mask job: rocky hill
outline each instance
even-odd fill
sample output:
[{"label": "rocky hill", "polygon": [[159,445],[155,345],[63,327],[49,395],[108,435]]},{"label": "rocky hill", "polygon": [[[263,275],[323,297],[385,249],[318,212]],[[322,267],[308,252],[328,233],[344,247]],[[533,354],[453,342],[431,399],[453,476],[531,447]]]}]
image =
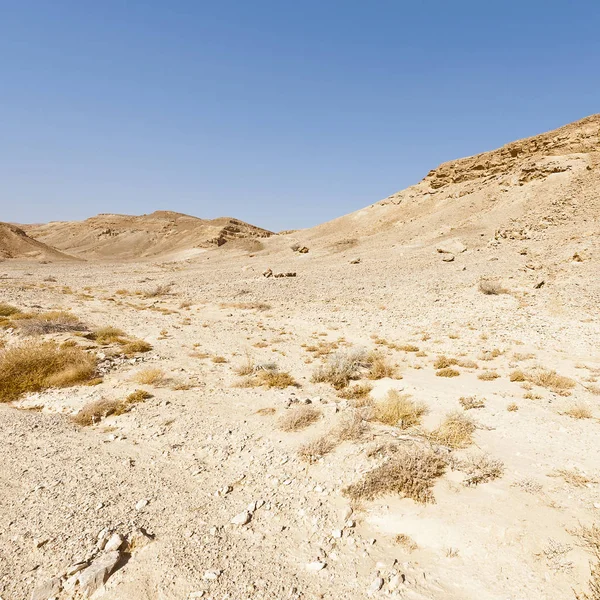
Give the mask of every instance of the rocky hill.
[{"label": "rocky hill", "polygon": [[193,255],[195,250],[220,246],[232,240],[251,238],[265,238],[271,236],[271,232],[232,218],[224,217],[211,220],[206,220],[179,213],[167,211],[157,211],[151,214],[138,216],[103,214],[78,222],[52,222],[42,225],[26,226],[27,233],[35,239],[69,253],[88,259],[117,259],[121,260],[181,254]]},{"label": "rocky hill", "polygon": [[20,228],[11,224],[0,222],[0,259],[27,259],[50,260],[74,260],[74,258],[52,248],[45,244],[30,237]]}]

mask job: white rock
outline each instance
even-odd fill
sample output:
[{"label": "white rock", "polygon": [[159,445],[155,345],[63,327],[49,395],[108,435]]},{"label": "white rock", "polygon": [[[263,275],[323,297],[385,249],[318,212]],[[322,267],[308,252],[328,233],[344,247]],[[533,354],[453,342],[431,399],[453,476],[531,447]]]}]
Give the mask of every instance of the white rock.
[{"label": "white rock", "polygon": [[109,539],[106,544],[105,549],[108,552],[116,551],[121,549],[124,541],[122,537],[118,533],[114,533]]},{"label": "white rock", "polygon": [[67,577],[69,577],[79,572],[88,566],[89,563],[86,561],[80,561],[82,562],[75,563],[66,569],[66,573]]},{"label": "white rock", "polygon": [[355,526],[355,521],[351,519],[348,519],[345,523],[345,527],[350,528],[356,527]]},{"label": "white rock", "polygon": [[338,529],[339,530],[333,530],[332,533],[332,537],[337,539],[341,538],[343,534],[342,530]]},{"label": "white rock", "polygon": [[369,588],[367,593],[372,594],[380,590],[382,587],[384,583],[383,579],[380,577],[376,577],[373,581],[369,587]]},{"label": "white rock", "polygon": [[209,580],[217,580],[220,576],[222,572],[223,571],[217,570],[207,570],[204,575],[202,579]]},{"label": "white rock", "polygon": [[144,508],[149,504],[149,500],[147,499],[142,499],[136,503],[135,508],[138,511],[142,510]]},{"label": "white rock", "polygon": [[118,551],[114,551],[105,553],[99,556],[84,570],[78,576],[80,592],[85,596],[90,596],[105,583],[113,572],[121,556]]},{"label": "white rock", "polygon": [[230,521],[232,524],[241,526],[246,524],[250,522],[252,515],[246,510],[234,516]]},{"label": "white rock", "polygon": [[60,592],[62,588],[62,583],[60,578],[57,577],[46,581],[37,586],[33,591],[31,596],[31,600],[48,600],[53,597],[57,596]]},{"label": "white rock", "polygon": [[454,239],[439,243],[436,247],[437,252],[441,253],[458,254],[466,251],[467,247],[458,239]]},{"label": "white rock", "polygon": [[320,561],[317,561],[309,563],[306,566],[307,570],[312,571],[319,571],[325,568],[326,567],[326,563]]}]

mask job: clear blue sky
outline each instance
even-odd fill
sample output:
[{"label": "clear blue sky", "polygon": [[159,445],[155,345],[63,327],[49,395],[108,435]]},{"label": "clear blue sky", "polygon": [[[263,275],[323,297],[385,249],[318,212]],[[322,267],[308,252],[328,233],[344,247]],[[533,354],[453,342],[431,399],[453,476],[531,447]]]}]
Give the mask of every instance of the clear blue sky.
[{"label": "clear blue sky", "polygon": [[22,222],[86,218],[99,212],[145,213],[164,208],[203,217],[234,216],[274,230],[310,226],[356,210],[418,181],[440,162],[490,149],[515,139],[545,131],[600,111],[600,0],[506,0],[502,2],[463,1],[339,0],[138,1],[134,0],[17,0],[0,2],[0,220]]}]

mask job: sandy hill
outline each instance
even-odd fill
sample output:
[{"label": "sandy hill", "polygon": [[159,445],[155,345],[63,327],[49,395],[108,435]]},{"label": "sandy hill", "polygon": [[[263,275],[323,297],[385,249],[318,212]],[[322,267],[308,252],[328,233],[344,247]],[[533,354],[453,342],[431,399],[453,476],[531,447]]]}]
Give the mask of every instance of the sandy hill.
[{"label": "sandy hill", "polygon": [[20,228],[11,224],[0,222],[0,258],[30,259],[47,260],[73,260],[73,257],[67,255],[45,244],[30,237]]},{"label": "sandy hill", "polygon": [[151,214],[138,216],[107,214],[101,214],[80,222],[52,222],[45,224],[26,227],[28,234],[35,239],[77,256],[88,258],[129,259],[179,254],[180,255],[194,254],[194,249],[218,247],[232,240],[251,238],[264,238],[270,236],[271,232],[232,218],[224,217],[211,220],[206,220],[179,213],[167,211],[157,211]]},{"label": "sandy hill", "polygon": [[580,237],[597,235],[600,216],[600,114],[594,115],[547,133],[508,144],[497,150],[445,163],[433,170],[419,183],[366,208],[310,229],[290,235],[316,248],[345,249],[364,242],[387,246],[391,243],[417,245],[437,244],[444,239],[464,236],[472,238],[471,244],[486,245],[492,237],[497,242],[507,239],[568,239],[567,229]]}]

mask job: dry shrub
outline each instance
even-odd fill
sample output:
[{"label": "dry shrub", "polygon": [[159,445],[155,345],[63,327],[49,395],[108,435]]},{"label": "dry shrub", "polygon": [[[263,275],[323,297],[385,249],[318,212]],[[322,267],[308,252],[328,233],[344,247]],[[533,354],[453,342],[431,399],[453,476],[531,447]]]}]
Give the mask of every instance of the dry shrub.
[{"label": "dry shrub", "polygon": [[124,353],[129,356],[134,354],[141,353],[145,353],[150,351],[154,348],[151,344],[143,340],[133,340],[124,342],[122,346]]},{"label": "dry shrub", "polygon": [[458,359],[450,357],[443,355],[439,355],[435,360],[433,364],[434,369],[444,369],[458,364]]},{"label": "dry shrub", "polygon": [[363,350],[351,350],[353,351],[339,352],[329,357],[326,363],[318,367],[313,374],[312,379],[313,382],[328,382],[336,389],[341,389],[347,386],[351,380],[358,379],[362,369],[369,368],[371,364],[370,356]]},{"label": "dry shrub", "polygon": [[600,600],[600,526],[595,524],[591,526],[582,526],[577,531],[571,532],[579,537],[581,545],[593,554],[594,561],[590,566],[589,593],[575,594],[578,600]]},{"label": "dry shrub", "polygon": [[511,412],[515,412],[519,410],[519,406],[516,403],[512,402],[514,403],[509,403],[507,406],[507,411]]},{"label": "dry shrub", "polygon": [[288,432],[302,430],[314,423],[321,417],[321,412],[318,410],[310,406],[303,405],[289,410],[279,421],[279,426],[281,430]]},{"label": "dry shrub", "polygon": [[122,414],[127,411],[127,407],[124,401],[112,399],[101,399],[87,404],[72,418],[72,422],[82,426],[87,426],[95,424],[107,417],[111,415],[117,415]]},{"label": "dry shrub", "polygon": [[133,380],[139,384],[148,385],[158,385],[165,381],[165,375],[163,370],[159,368],[148,367],[141,370],[134,375]]},{"label": "dry shrub", "polygon": [[373,352],[369,355],[370,367],[367,373],[368,379],[375,380],[386,378],[394,378],[396,375],[396,368],[390,364],[387,358],[383,355],[377,352]]},{"label": "dry shrub", "polygon": [[563,413],[575,419],[588,419],[593,417],[592,412],[587,405],[582,403],[578,403],[571,406]]},{"label": "dry shrub", "polygon": [[595,395],[600,395],[600,386],[594,385],[585,386],[587,387],[585,388],[591,393]]},{"label": "dry shrub", "polygon": [[255,414],[262,416],[267,416],[272,415],[276,413],[276,409],[273,407],[263,407],[265,408],[258,409]]},{"label": "dry shrub", "polygon": [[352,411],[352,412],[342,417],[334,428],[330,433],[328,437],[334,439],[339,442],[348,441],[352,441],[360,439],[368,429],[368,426],[358,411]]},{"label": "dry shrub", "polygon": [[0,303],[0,317],[9,317],[18,314],[22,312],[19,308],[13,306],[5,303]]},{"label": "dry shrub", "polygon": [[389,494],[397,494],[420,503],[431,503],[435,502],[432,490],[435,481],[445,473],[446,463],[439,455],[432,451],[418,446],[410,448],[402,448],[384,464],[369,472],[359,481],[348,486],[344,491],[347,496],[356,501],[363,500],[371,500]]},{"label": "dry shrub", "polygon": [[234,369],[235,373],[240,376],[247,376],[253,374],[255,371],[255,364],[252,358],[248,355],[246,355],[245,361],[239,366]]},{"label": "dry shrub", "polygon": [[312,464],[317,462],[335,448],[335,442],[325,435],[308,442],[300,447],[298,454],[301,460]]},{"label": "dry shrub", "polygon": [[522,382],[526,381],[525,373],[523,371],[519,370],[515,370],[510,373],[510,377],[509,377],[511,382]]},{"label": "dry shrub", "polygon": [[476,398],[474,395],[469,397],[460,397],[459,402],[464,409],[467,410],[483,408],[485,407],[485,400]]},{"label": "dry shrub", "polygon": [[436,371],[436,376],[440,377],[444,377],[448,378],[452,377],[456,377],[460,375],[460,373],[458,370],[454,369],[447,367],[449,368],[443,368]]},{"label": "dry shrub", "polygon": [[526,374],[526,380],[536,385],[553,390],[567,390],[575,387],[576,383],[573,379],[557,374],[556,371],[543,368],[538,368],[531,371]]},{"label": "dry shrub", "polygon": [[413,352],[417,353],[420,350],[418,346],[410,344],[406,344],[404,345],[394,346],[395,349],[406,352]]},{"label": "dry shrub", "polygon": [[476,429],[476,425],[470,418],[463,414],[459,413],[453,413],[448,415],[440,425],[430,434],[430,438],[434,441],[454,449],[466,448],[473,443],[473,435]]},{"label": "dry shrub", "polygon": [[271,388],[284,389],[288,387],[298,387],[299,385],[289,373],[285,372],[280,372],[276,370],[260,370],[242,381],[239,387],[257,387],[264,386],[270,389]]},{"label": "dry shrub", "polygon": [[228,362],[226,358],[222,356],[215,356],[212,358],[212,362],[216,364],[221,364],[226,363]]},{"label": "dry shrub", "polygon": [[26,335],[41,335],[51,333],[56,333],[74,331],[84,331],[86,328],[75,315],[65,311],[51,311],[43,313],[20,313],[15,316],[15,321],[21,331]]},{"label": "dry shrub", "polygon": [[126,401],[129,404],[133,404],[142,402],[153,397],[151,393],[150,393],[145,390],[139,389],[133,392],[127,396]]},{"label": "dry shrub", "polygon": [[14,400],[24,393],[40,391],[52,387],[66,387],[90,380],[94,376],[96,369],[96,361],[94,357],[79,348],[62,348],[54,342],[46,342],[40,343],[31,341],[2,351],[0,355],[0,402],[6,402]]},{"label": "dry shrub", "polygon": [[495,349],[482,351],[483,352],[479,355],[479,359],[485,361],[490,361],[502,355],[504,351],[502,351],[497,348],[493,348]]},{"label": "dry shrub", "polygon": [[414,540],[409,536],[405,534],[397,534],[394,539],[395,543],[399,545],[409,552],[412,552],[418,549],[418,546]]},{"label": "dry shrub", "polygon": [[474,369],[478,369],[479,367],[477,363],[475,361],[466,359],[464,360],[459,360],[457,363],[458,366],[465,368]]},{"label": "dry shrub", "polygon": [[503,287],[501,283],[497,280],[485,279],[480,279],[478,287],[481,292],[486,295],[496,295],[505,294],[509,291]]},{"label": "dry shrub", "polygon": [[344,388],[337,393],[338,397],[349,400],[362,401],[367,398],[372,390],[372,385],[368,383],[358,384]]},{"label": "dry shrub", "polygon": [[469,487],[473,487],[483,483],[489,482],[502,476],[504,472],[504,465],[500,460],[492,458],[489,454],[481,452],[467,454],[464,458],[451,460],[451,468],[462,472],[467,476],[462,485]]},{"label": "dry shrub", "polygon": [[384,399],[375,403],[373,409],[373,418],[378,421],[387,425],[394,426],[404,429],[421,424],[422,415],[427,413],[428,409],[425,404],[412,401],[409,394],[401,394],[396,390],[390,390]]},{"label": "dry shrub", "polygon": [[531,392],[526,392],[523,397],[524,399],[533,400],[537,400],[542,399],[542,396],[538,394],[535,394]]},{"label": "dry shrub", "polygon": [[593,479],[576,469],[557,469],[548,474],[551,477],[561,477],[567,483],[575,487],[585,487],[591,483],[597,483],[597,480]]},{"label": "dry shrub", "polygon": [[497,372],[491,371],[486,371],[478,375],[478,379],[485,381],[491,381],[496,379],[500,377],[500,376]]},{"label": "dry shrub", "polygon": [[113,343],[120,342],[127,335],[122,330],[115,327],[109,326],[104,327],[93,330],[89,337],[91,339],[95,340],[99,344],[103,345]]},{"label": "dry shrub", "polygon": [[170,292],[173,286],[172,282],[167,284],[160,284],[148,289],[137,293],[139,293],[146,298],[153,298],[168,295]]}]

